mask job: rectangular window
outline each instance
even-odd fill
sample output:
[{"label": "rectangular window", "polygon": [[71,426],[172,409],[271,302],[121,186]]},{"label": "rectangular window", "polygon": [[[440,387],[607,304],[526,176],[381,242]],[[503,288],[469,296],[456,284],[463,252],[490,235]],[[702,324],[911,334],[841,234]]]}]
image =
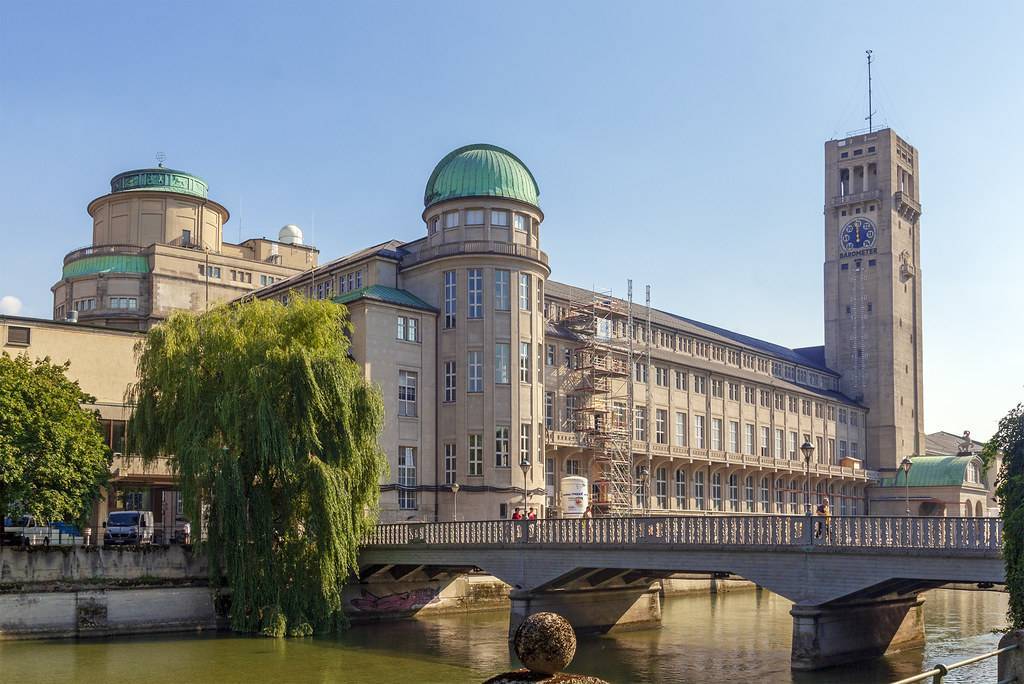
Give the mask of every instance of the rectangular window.
[{"label": "rectangular window", "polygon": [[531,425],[527,423],[521,424],[520,439],[520,465],[531,464]]},{"label": "rectangular window", "polygon": [[794,460],[797,458],[798,444],[798,437],[796,431],[790,431],[789,436],[789,454],[788,452],[789,459]]},{"label": "rectangular window", "polygon": [[641,362],[635,362],[634,377],[636,382],[647,383],[648,379],[648,368],[646,364]]},{"label": "rectangular window", "polygon": [[634,439],[640,441],[645,441],[647,437],[647,412],[646,407],[634,407]]},{"label": "rectangular window", "polygon": [[853,458],[858,458],[858,443],[851,441],[850,446],[850,456]]},{"label": "rectangular window", "polygon": [[739,423],[736,421],[730,421],[729,428],[729,451],[733,453],[739,453]]},{"label": "rectangular window", "polygon": [[695,442],[695,446],[702,449],[705,448],[705,416],[701,415],[695,415],[694,418]]},{"label": "rectangular window", "polygon": [[838,422],[841,424],[847,424],[847,414],[848,416],[847,410],[843,408],[838,408]]},{"label": "rectangular window", "polygon": [[744,426],[745,435],[744,433],[744,453],[751,455],[755,455],[755,425],[749,423]]},{"label": "rectangular window", "polygon": [[398,390],[399,406],[399,416],[406,416],[413,417],[417,416],[417,374],[414,372],[399,370],[399,386]]},{"label": "rectangular window", "polygon": [[553,344],[547,344],[546,347],[546,351],[545,362],[547,366],[555,366],[556,346]]},{"label": "rectangular window", "polygon": [[760,484],[760,512],[765,513],[769,513],[770,500],[769,495],[769,481],[767,477],[762,477]]},{"label": "rectangular window", "polygon": [[748,386],[744,386],[744,399],[745,403],[750,404],[755,404],[755,388]]},{"label": "rectangular window", "polygon": [[566,474],[569,475],[578,476],[580,473],[580,461],[577,459],[566,459],[565,464]]},{"label": "rectangular window", "polygon": [[660,444],[667,444],[667,436],[666,432],[667,428],[667,410],[663,409],[656,409],[656,442]]},{"label": "rectangular window", "polygon": [[762,426],[761,431],[761,455],[766,457],[771,456],[770,449],[770,429],[766,426]]},{"label": "rectangular window", "polygon": [[456,211],[448,212],[444,215],[445,224],[445,228],[453,228],[458,226],[459,218],[457,210]]},{"label": "rectangular window", "polygon": [[706,378],[702,376],[693,375],[693,392],[700,394],[706,394]]},{"label": "rectangular window", "polygon": [[686,508],[686,477],[685,470],[680,467],[675,471],[675,507],[681,510]]},{"label": "rectangular window", "polygon": [[781,411],[785,410],[785,395],[776,392],[775,396],[775,400],[774,409]]},{"label": "rectangular window", "polygon": [[483,225],[484,221],[484,210],[480,209],[468,209],[465,213],[465,225],[470,226]]},{"label": "rectangular window", "polygon": [[444,402],[448,403],[456,401],[456,365],[455,361],[444,361]]},{"label": "rectangular window", "polygon": [[687,445],[687,436],[688,432],[687,427],[687,414],[682,412],[676,412],[675,417],[675,446],[684,447]]},{"label": "rectangular window", "polygon": [[10,325],[7,329],[7,344],[19,346],[29,346],[31,339],[31,329],[27,327]]},{"label": "rectangular window", "polygon": [[468,370],[468,379],[467,392],[474,393],[478,393],[483,391],[482,376],[482,352],[473,350],[468,352],[467,366]]},{"label": "rectangular window", "polygon": [[774,457],[780,459],[784,457],[784,429],[776,429],[775,432]]},{"label": "rectangular window", "polygon": [[518,277],[519,289],[519,309],[525,311],[529,311],[531,307],[530,303],[531,297],[531,278],[530,274],[524,273],[520,273]]},{"label": "rectangular window", "polygon": [[795,413],[798,409],[798,402],[796,397],[790,396],[788,398],[788,410]]},{"label": "rectangular window", "polygon": [[416,451],[415,447],[400,446],[398,458],[398,497],[399,509],[408,510],[417,508],[417,496]]},{"label": "rectangular window", "polygon": [[771,408],[771,392],[764,390],[760,390],[760,404],[762,407]]},{"label": "rectangular window", "polygon": [[506,311],[510,310],[510,271],[500,269],[495,271],[495,309],[499,311]]},{"label": "rectangular window", "polygon": [[738,475],[735,473],[729,475],[728,482],[728,490],[729,510],[733,512],[737,512],[739,508]]},{"label": "rectangular window", "polygon": [[665,509],[668,507],[667,484],[667,468],[661,467],[655,471],[655,484],[656,504],[658,508]]},{"label": "rectangular window", "polygon": [[836,464],[836,440],[832,438],[828,439],[828,464]]},{"label": "rectangular window", "polygon": [[739,401],[739,384],[730,382],[728,385],[728,398],[733,401]]},{"label": "rectangular window", "polygon": [[187,246],[191,245],[191,229],[182,229],[182,245]]},{"label": "rectangular window", "polygon": [[411,342],[418,342],[418,318],[399,316],[396,319],[396,338],[400,340]]},{"label": "rectangular window", "polygon": [[554,392],[545,392],[545,428],[549,430],[554,430]]},{"label": "rectangular window", "polygon": [[719,511],[722,510],[722,496],[721,473],[714,473],[711,478],[711,492],[712,506],[713,510]]},{"label": "rectangular window", "polygon": [[491,213],[491,225],[495,227],[508,227],[509,223],[508,215],[508,211],[492,210]]},{"label": "rectangular window", "polygon": [[703,471],[696,471],[693,476],[693,483],[694,501],[696,509],[701,510],[705,510],[705,475]]},{"label": "rectangular window", "polygon": [[711,379],[711,389],[712,397],[717,398],[723,398],[723,381],[719,379]]},{"label": "rectangular window", "polygon": [[496,384],[510,384],[509,368],[510,360],[510,344],[500,342],[495,344],[495,378],[494,380]]},{"label": "rectangular window", "polygon": [[847,440],[839,440],[839,458],[843,459],[847,457]]},{"label": "rectangular window", "polygon": [[531,380],[530,368],[531,348],[531,344],[528,342],[520,342],[519,377],[521,383],[529,383]]},{"label": "rectangular window", "polygon": [[681,391],[685,391],[687,388],[687,377],[686,372],[677,370],[675,373],[675,389]]},{"label": "rectangular window", "polygon": [[669,374],[668,369],[660,367],[655,367],[656,373],[656,382],[657,386],[667,387],[669,383]]},{"label": "rectangular window", "polygon": [[467,283],[468,317],[472,319],[478,319],[483,317],[482,300],[483,296],[482,275],[482,269],[474,268],[467,271]]},{"label": "rectangular window", "polygon": [[717,451],[722,451],[722,420],[719,418],[712,418],[711,423],[711,449]]},{"label": "rectangular window", "polygon": [[495,433],[495,467],[505,468],[509,467],[510,451],[510,430],[509,426],[497,426]]},{"label": "rectangular window", "polygon": [[455,327],[456,323],[457,301],[457,280],[455,271],[445,271],[443,275],[444,281],[444,329],[451,329]]},{"label": "rectangular window", "polygon": [[812,401],[805,399],[803,399],[801,409],[802,407],[802,414],[806,416],[811,416],[811,407]]},{"label": "rectangular window", "polygon": [[819,436],[816,439],[816,448],[815,452],[816,462],[825,463],[826,455],[824,451],[824,441],[823,437]]},{"label": "rectangular window", "polygon": [[457,471],[456,446],[454,443],[445,443],[444,465],[444,484],[449,485],[456,483]]},{"label": "rectangular window", "polygon": [[[362,287],[362,270],[355,272],[355,287],[358,289]],[[328,283],[328,293],[330,290],[330,283]]]},{"label": "rectangular window", "polygon": [[523,232],[527,232],[529,225],[529,221],[527,216],[520,214],[514,214],[514,226],[517,231]]},{"label": "rectangular window", "polygon": [[481,433],[470,433],[468,437],[468,476],[483,476],[483,439]]}]

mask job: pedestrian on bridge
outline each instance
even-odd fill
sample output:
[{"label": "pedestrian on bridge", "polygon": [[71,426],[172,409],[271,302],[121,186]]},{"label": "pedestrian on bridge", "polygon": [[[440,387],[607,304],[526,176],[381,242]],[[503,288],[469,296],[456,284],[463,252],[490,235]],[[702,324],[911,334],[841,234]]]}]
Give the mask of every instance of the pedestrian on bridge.
[{"label": "pedestrian on bridge", "polygon": [[516,521],[524,519],[523,513],[522,513],[520,508],[516,507],[512,516],[512,520]]},{"label": "pedestrian on bridge", "polygon": [[822,518],[815,524],[815,537],[820,538],[823,534],[827,540],[829,534],[829,526],[831,514],[829,502],[828,498],[824,498],[821,503],[816,507],[816,516]]}]

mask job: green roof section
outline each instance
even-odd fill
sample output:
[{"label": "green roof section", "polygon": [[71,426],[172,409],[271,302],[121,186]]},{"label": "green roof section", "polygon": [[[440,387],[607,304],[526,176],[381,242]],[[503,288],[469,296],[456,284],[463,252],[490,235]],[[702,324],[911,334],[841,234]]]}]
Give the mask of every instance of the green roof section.
[{"label": "green roof section", "polygon": [[150,272],[148,257],[139,255],[101,255],[97,256],[89,256],[70,262],[63,267],[62,278],[69,278],[100,273],[131,273],[142,274]]},{"label": "green roof section", "polygon": [[[909,477],[909,487],[927,487],[960,486],[964,484],[966,477],[966,469],[969,463],[977,457],[968,455],[964,456],[915,456],[911,457],[912,464]],[[895,477],[882,478],[877,487],[907,487],[907,478],[902,471],[897,473]]]},{"label": "green roof section", "polygon": [[208,196],[208,184],[198,177],[183,171],[158,167],[157,168],[139,169],[120,173],[111,179],[111,193],[115,193],[141,190],[170,192],[204,198]]},{"label": "green roof section", "polygon": [[428,180],[424,195],[425,207],[447,200],[468,197],[497,197],[516,200],[539,207],[539,188],[533,175],[524,163],[512,153],[497,146],[485,144],[475,144],[458,148],[447,155],[437,164]]},{"label": "green roof section", "polygon": [[333,298],[335,303],[346,304],[361,299],[367,299],[410,308],[414,308],[434,312],[438,310],[413,294],[405,290],[379,285],[371,285],[344,293]]}]

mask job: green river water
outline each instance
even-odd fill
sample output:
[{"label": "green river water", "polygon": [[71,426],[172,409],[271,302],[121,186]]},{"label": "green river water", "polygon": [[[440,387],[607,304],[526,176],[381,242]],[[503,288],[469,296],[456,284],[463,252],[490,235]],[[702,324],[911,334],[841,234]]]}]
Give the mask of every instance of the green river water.
[{"label": "green river water", "polygon": [[[470,683],[517,666],[506,645],[507,612],[492,612],[446,616],[357,626],[337,638],[278,640],[254,637],[177,635],[100,640],[0,642],[0,682],[7,684],[28,682],[106,684],[141,682],[146,684],[311,682],[324,683]],[[920,672],[938,662],[946,663],[993,649],[1000,636],[990,630],[1004,626],[1007,595],[993,592],[939,590],[926,593],[927,646],[867,663],[809,673],[791,673],[788,666],[791,632],[790,602],[767,592],[750,590],[712,596],[700,595],[666,599],[662,628],[582,639],[570,670],[601,676],[611,682],[670,682],[693,683],[758,682],[807,684],[886,682]],[[945,682],[995,682],[995,663],[993,659],[949,675]]]}]

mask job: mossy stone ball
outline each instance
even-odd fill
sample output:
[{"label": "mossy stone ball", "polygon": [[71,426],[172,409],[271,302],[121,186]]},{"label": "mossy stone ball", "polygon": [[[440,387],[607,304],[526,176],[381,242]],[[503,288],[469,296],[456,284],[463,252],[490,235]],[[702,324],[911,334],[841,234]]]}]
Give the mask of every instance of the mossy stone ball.
[{"label": "mossy stone ball", "polygon": [[576,638],[573,628],[565,618],[557,614],[549,612],[540,612],[528,616],[516,630],[513,640],[513,646],[517,656],[524,666],[532,672],[547,674],[555,674],[568,666],[574,656],[576,647]]}]

